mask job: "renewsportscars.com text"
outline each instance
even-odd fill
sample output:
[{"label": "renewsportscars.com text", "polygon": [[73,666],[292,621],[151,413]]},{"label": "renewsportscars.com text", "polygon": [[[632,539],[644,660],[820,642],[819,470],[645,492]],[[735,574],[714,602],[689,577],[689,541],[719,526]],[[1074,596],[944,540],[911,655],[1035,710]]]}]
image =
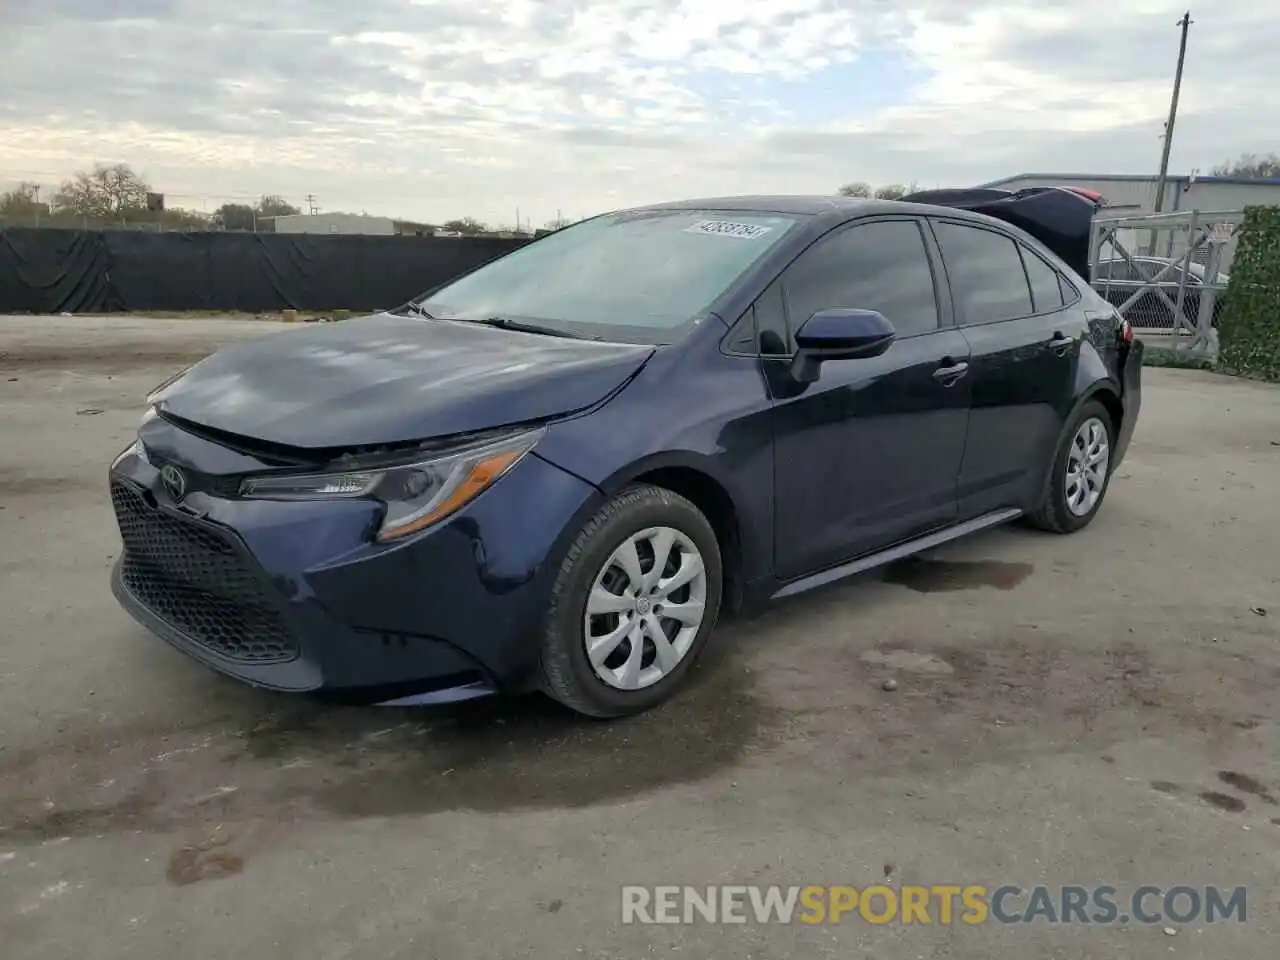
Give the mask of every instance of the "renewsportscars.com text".
[{"label": "renewsportscars.com text", "polygon": [[1080,924],[1131,924],[1245,922],[1247,918],[1247,888],[1141,885],[1124,894],[1111,885],[1024,888],[1010,884],[994,887],[971,885],[838,886],[627,886],[622,888],[622,922],[630,924],[756,923],[761,924],[834,924],[851,921],[872,924]]}]

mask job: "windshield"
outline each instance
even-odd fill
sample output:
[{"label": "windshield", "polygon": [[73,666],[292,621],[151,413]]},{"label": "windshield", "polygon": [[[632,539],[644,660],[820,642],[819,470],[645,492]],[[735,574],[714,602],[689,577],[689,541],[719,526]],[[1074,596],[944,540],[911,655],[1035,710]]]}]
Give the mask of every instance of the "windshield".
[{"label": "windshield", "polygon": [[535,323],[587,336],[660,343],[672,341],[679,329],[709,308],[713,302],[795,226],[797,217],[772,214],[675,210],[609,214],[571,226],[520,249],[433,292],[421,305],[437,318],[485,322],[498,318]]}]

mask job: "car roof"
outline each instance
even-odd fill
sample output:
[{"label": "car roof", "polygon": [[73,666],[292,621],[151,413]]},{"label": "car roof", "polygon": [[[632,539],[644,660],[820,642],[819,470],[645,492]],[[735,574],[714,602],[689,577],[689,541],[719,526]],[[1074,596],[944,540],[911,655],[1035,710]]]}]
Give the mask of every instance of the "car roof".
[{"label": "car roof", "polygon": [[628,212],[651,210],[711,210],[801,215],[829,215],[842,217],[879,214],[937,214],[941,212],[987,222],[993,218],[950,207],[883,199],[854,198],[835,195],[745,195],[681,200],[637,207]]}]

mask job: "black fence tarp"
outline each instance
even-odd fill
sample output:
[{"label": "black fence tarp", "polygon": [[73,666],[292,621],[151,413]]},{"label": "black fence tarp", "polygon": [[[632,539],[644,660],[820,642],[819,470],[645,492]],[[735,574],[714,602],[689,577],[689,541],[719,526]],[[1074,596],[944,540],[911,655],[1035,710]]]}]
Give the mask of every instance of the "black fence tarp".
[{"label": "black fence tarp", "polygon": [[528,241],[500,238],[220,233],[155,233],[16,228],[0,231],[0,313],[116,312],[134,310],[224,310],[266,312],[290,308],[308,310],[348,309],[369,310],[395,306],[479,265],[507,253]]}]

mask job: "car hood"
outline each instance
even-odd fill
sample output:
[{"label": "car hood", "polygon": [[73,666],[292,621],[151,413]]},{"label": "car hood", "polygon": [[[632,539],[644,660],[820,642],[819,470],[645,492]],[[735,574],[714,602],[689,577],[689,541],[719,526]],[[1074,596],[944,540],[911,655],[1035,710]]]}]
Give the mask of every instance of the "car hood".
[{"label": "car hood", "polygon": [[162,413],[202,426],[262,442],[300,448],[335,448],[398,443],[471,432],[553,417],[592,406],[628,380],[653,353],[652,346],[595,342],[505,330],[473,324],[382,314],[369,317],[309,326],[226,347],[191,367],[152,396]]}]

